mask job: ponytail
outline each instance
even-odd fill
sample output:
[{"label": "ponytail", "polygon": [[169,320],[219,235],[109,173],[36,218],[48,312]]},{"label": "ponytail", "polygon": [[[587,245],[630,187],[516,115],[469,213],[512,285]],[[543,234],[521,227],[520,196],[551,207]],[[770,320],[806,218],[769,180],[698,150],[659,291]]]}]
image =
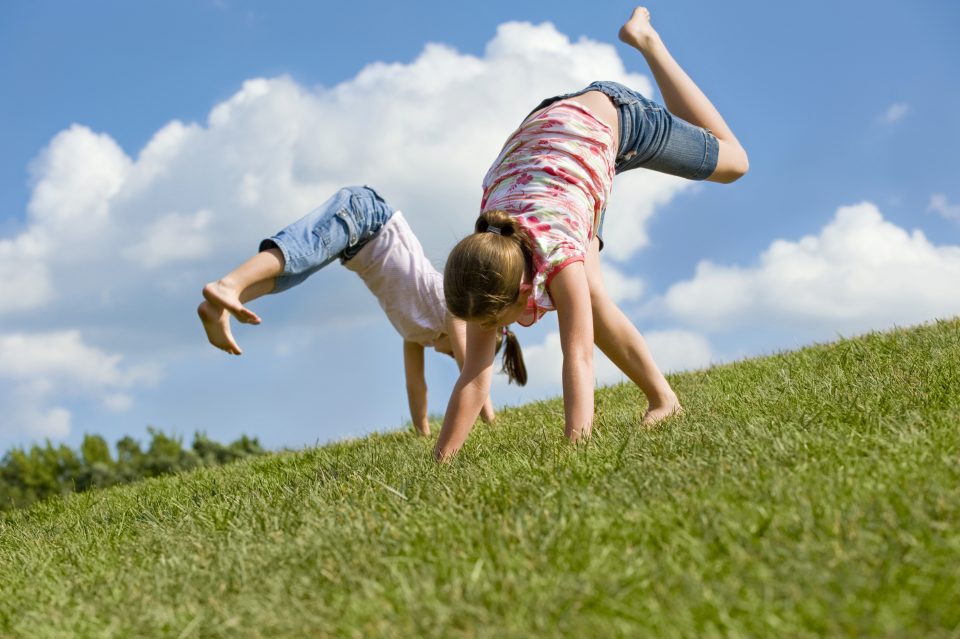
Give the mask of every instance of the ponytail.
[{"label": "ponytail", "polygon": [[474,232],[461,240],[451,252],[444,269],[444,292],[447,309],[456,317],[469,321],[483,321],[492,319],[519,298],[521,278],[531,259],[530,247],[517,222],[505,212],[493,210],[481,213],[476,222]]},{"label": "ponytail", "polygon": [[507,327],[502,327],[498,336],[496,351],[498,353],[503,346],[502,370],[508,377],[508,381],[517,383],[520,386],[524,386],[527,382],[527,373],[521,349],[516,335]]},{"label": "ponytail", "polygon": [[513,241],[523,244],[521,239],[519,226],[515,220],[503,210],[492,210],[481,213],[478,217],[475,223],[475,233],[480,233],[491,232],[505,238],[513,238]]}]

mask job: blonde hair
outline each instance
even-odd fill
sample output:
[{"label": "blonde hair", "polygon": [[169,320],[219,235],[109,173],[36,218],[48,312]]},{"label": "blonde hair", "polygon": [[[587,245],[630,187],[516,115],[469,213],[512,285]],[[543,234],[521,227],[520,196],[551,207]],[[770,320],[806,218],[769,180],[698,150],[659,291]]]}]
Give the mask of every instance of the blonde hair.
[{"label": "blonde hair", "polygon": [[519,298],[521,280],[530,257],[530,250],[516,222],[504,211],[489,211],[481,214],[475,223],[475,232],[462,239],[451,251],[444,269],[444,292],[446,304],[452,315],[467,321],[490,321]]},{"label": "blonde hair", "polygon": [[[474,233],[462,239],[452,250],[444,268],[444,294],[447,307],[451,314],[463,320],[483,323],[491,321],[519,299],[521,281],[531,258],[530,248],[516,221],[503,211],[489,211],[481,214],[476,221]],[[523,386],[528,378],[519,343],[514,333],[504,326],[498,333],[496,352],[505,344],[502,369],[511,381]]]}]

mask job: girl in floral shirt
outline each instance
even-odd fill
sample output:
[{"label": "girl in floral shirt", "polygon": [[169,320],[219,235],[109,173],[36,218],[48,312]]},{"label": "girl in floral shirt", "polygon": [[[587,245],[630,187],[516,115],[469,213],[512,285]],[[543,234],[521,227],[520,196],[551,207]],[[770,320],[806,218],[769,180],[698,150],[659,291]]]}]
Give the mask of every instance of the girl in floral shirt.
[{"label": "girl in floral shirt", "polygon": [[511,135],[483,181],[482,211],[473,232],[452,250],[444,272],[445,299],[451,314],[467,321],[465,362],[449,403],[434,455],[441,461],[453,456],[467,438],[490,387],[497,331],[514,321],[529,326],[549,310],[557,310],[563,356],[562,372],[566,435],[572,442],[591,434],[593,415],[593,349],[594,343],[644,392],[649,402],[642,423],[648,427],[682,410],[678,398],[658,368],[638,331],[605,292],[600,274],[599,255],[603,216],[615,173],[642,167],[693,179],[729,183],[747,173],[748,156],[716,109],[674,60],[651,25],[648,10],[639,6],[619,31],[620,40],[638,49],[650,66],[667,108],[615,82],[595,82],[581,91],[544,100]]}]

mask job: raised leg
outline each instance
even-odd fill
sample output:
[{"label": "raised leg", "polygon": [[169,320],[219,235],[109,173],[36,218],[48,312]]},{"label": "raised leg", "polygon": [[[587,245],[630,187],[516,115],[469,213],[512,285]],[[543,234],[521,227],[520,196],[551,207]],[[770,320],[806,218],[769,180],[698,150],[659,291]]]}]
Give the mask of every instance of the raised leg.
[{"label": "raised leg", "polygon": [[648,401],[648,408],[642,419],[643,425],[650,426],[682,410],[678,398],[658,367],[643,337],[621,310],[612,301],[606,292],[601,276],[599,256],[599,241],[594,237],[590,247],[585,264],[592,305],[595,343],[606,356],[632,381],[643,391]]},{"label": "raised leg", "polygon": [[261,318],[245,307],[244,303],[269,293],[274,289],[276,278],[283,273],[284,263],[283,253],[278,249],[274,248],[259,253],[252,257],[226,276],[216,281],[208,283],[203,289],[204,302],[200,304],[197,311],[209,341],[214,346],[231,354],[240,355],[242,352],[232,335],[230,324],[230,314],[243,323],[260,324]]},{"label": "raised leg", "polygon": [[619,34],[621,41],[634,47],[644,56],[655,78],[666,106],[673,114],[695,125],[709,129],[717,138],[719,145],[717,169],[707,179],[711,181],[726,183],[732,182],[745,174],[749,167],[747,154],[716,108],[674,59],[651,24],[649,11],[643,7],[637,7],[627,22],[621,28]]}]

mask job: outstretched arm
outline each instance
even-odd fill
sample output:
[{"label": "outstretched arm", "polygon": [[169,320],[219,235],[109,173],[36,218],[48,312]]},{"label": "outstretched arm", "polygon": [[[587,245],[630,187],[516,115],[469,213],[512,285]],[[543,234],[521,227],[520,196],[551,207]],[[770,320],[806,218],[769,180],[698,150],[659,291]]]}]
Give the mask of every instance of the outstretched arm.
[{"label": "outstretched arm", "polygon": [[488,397],[494,359],[496,336],[495,330],[484,330],[474,323],[468,323],[466,329],[466,344],[464,364],[448,403],[443,424],[434,453],[435,458],[442,462],[450,460],[462,446],[469,434],[484,402]]},{"label": "outstretched arm", "polygon": [[404,340],[404,363],[407,394],[411,417],[414,426],[418,433],[425,436],[430,435],[430,429],[428,417],[427,387],[424,372],[424,347],[418,343]]},{"label": "outstretched arm", "polygon": [[549,286],[550,295],[557,309],[563,357],[562,375],[565,416],[565,434],[572,441],[591,435],[594,407],[593,343],[593,321],[589,287],[583,262],[576,262],[565,267],[554,277]]},{"label": "outstretched arm", "polygon": [[[466,323],[462,320],[456,318],[449,313],[447,313],[445,320],[446,331],[449,336],[453,353],[459,369],[462,371],[465,359],[466,343]],[[480,416],[483,421],[490,424],[495,418],[495,413],[491,399],[488,394],[481,409]]]},{"label": "outstretched arm", "polygon": [[653,74],[666,106],[671,113],[695,125],[709,129],[717,138],[719,145],[718,163],[714,173],[706,179],[711,181],[727,183],[734,181],[745,174],[749,167],[747,154],[713,104],[674,59],[651,24],[649,11],[643,7],[637,7],[619,33],[620,40],[639,50],[646,60]]}]

